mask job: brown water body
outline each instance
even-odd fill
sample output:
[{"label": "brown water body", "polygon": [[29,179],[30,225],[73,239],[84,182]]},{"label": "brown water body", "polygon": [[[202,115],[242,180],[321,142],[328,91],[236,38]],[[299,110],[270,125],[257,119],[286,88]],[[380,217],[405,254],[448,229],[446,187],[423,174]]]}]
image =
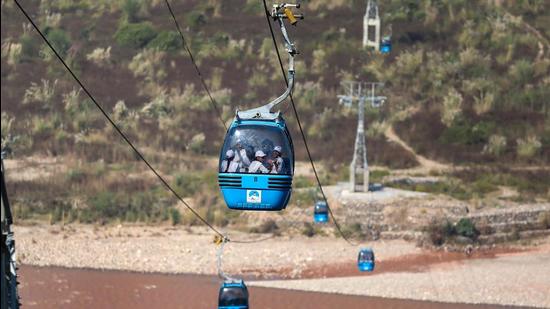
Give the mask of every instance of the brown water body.
[{"label": "brown water body", "polygon": [[[147,308],[216,308],[218,288],[220,283],[217,278],[210,276],[186,275],[175,275],[78,269],[71,269],[56,267],[39,267],[23,265],[20,269],[20,292],[23,308],[130,308],[134,309]],[[304,309],[313,308],[317,309],[394,308],[414,309],[419,308],[448,308],[452,309],[477,308],[505,308],[501,306],[485,305],[457,304],[391,299],[376,297],[355,296],[254,287],[250,287],[250,308],[277,309],[299,308]]]}]

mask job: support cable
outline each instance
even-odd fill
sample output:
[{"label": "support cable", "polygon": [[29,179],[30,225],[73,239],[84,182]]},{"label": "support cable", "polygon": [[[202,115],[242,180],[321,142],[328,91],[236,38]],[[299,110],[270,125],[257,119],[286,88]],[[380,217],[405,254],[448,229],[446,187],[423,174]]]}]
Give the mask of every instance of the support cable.
[{"label": "support cable", "polygon": [[124,140],[132,149],[139,158],[155,175],[164,186],[180,201],[204,224],[219,236],[227,241],[230,241],[224,234],[217,229],[193,209],[169,184],[148,161],[110,117],[103,108],[96,100],[67,64],[31,18],[23,7],[19,4],[18,0],[14,0],[14,1],[18,7],[42,38],[73,78],[84,91],[103,115]]},{"label": "support cable", "polygon": [[168,0],[164,0],[169,11],[182,40],[183,45],[187,52],[199,78],[203,87],[209,98],[212,106],[225,129],[227,132],[227,126],[223,119],[216,102],[213,97],[200,71],[187,42],[182,32],[179,24],[177,20],[170,4]]},{"label": "support cable", "polygon": [[[330,206],[329,205],[328,200],[325,194],[313,160],[299,116],[297,109],[294,102],[292,94],[290,94],[290,99],[291,103],[299,128],[306,150],[312,168],[320,191],[327,206],[330,215],[335,226],[337,230],[341,236],[346,242],[352,246],[357,246],[358,244],[353,242],[345,235],[341,229],[340,225],[336,219]],[[284,68],[280,54],[275,37],[274,31],[270,21],[270,13],[265,0],[262,1],[264,6],[266,19],[272,38],[273,42],[277,55],[278,60],[282,71],[285,83],[288,87],[288,81],[285,73]]]}]

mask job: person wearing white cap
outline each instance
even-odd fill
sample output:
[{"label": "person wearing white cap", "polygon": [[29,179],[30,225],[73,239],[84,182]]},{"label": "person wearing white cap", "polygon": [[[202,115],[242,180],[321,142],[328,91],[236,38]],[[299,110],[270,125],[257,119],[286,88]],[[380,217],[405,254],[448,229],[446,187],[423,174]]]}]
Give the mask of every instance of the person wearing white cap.
[{"label": "person wearing white cap", "polygon": [[259,150],[255,152],[255,160],[250,164],[249,169],[249,173],[269,173],[269,170],[263,165],[266,155],[263,151]]},{"label": "person wearing white cap", "polygon": [[238,139],[236,145],[235,145],[237,149],[236,149],[235,153],[236,155],[234,160],[238,165],[239,172],[244,173],[246,172],[249,167],[251,163],[249,158],[248,158],[246,150],[242,145],[242,143],[240,139]]},{"label": "person wearing white cap", "polygon": [[237,162],[233,159],[235,159],[235,155],[233,150],[229,149],[230,150],[227,150],[225,159],[222,162],[220,167],[220,171],[223,173],[235,173],[237,170],[239,166],[239,162]]},{"label": "person wearing white cap", "polygon": [[282,155],[282,147],[280,146],[275,146],[272,152],[270,162],[272,165],[271,173],[278,174],[280,174],[283,169],[284,160],[283,159],[281,155]]}]

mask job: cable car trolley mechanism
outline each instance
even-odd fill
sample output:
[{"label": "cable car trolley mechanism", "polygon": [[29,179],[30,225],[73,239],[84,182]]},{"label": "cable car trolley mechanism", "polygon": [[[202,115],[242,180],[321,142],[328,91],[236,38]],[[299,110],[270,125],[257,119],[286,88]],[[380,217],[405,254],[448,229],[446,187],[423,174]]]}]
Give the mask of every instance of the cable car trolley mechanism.
[{"label": "cable car trolley mechanism", "polygon": [[291,24],[295,25],[299,19],[303,19],[303,14],[293,14],[292,8],[299,8],[299,4],[283,4],[274,4],[270,15],[273,20],[277,21],[281,30],[286,50],[289,54],[288,83],[286,91],[280,96],[265,105],[252,109],[241,111],[237,110],[235,118],[228,129],[221,152],[218,179],[220,188],[228,208],[243,210],[275,211],[284,209],[290,199],[294,169],[294,151],[291,137],[283,117],[279,111],[271,112],[275,107],[291,95],[295,81],[294,57],[298,52],[295,46],[291,41],[285,28],[284,19],[288,19]]}]

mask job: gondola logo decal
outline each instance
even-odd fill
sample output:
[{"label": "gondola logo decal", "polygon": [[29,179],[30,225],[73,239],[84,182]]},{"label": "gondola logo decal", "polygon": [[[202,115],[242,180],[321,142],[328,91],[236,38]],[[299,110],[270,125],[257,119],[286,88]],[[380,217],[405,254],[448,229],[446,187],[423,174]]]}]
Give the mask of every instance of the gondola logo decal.
[{"label": "gondola logo decal", "polygon": [[247,190],[247,203],[261,203],[261,193],[263,193],[259,190]]}]

